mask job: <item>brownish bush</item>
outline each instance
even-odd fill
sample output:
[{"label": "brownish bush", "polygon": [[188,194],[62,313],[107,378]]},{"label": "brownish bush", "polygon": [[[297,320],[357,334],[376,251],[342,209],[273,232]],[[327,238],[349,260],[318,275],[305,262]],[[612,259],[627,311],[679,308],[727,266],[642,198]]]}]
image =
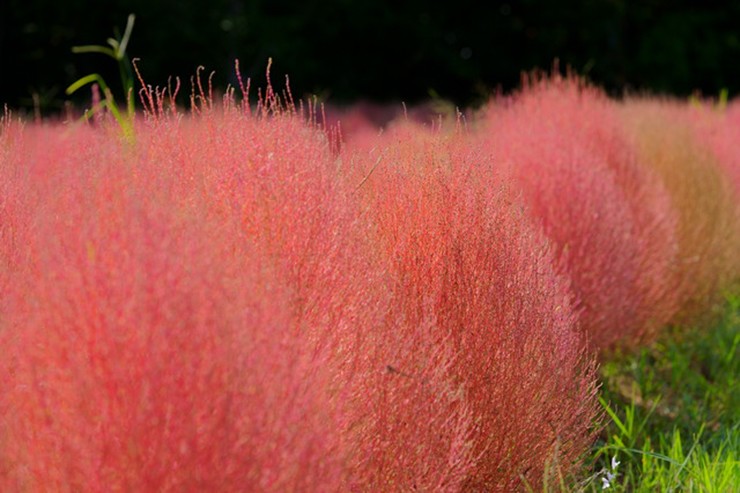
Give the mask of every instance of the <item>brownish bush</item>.
[{"label": "brownish bush", "polygon": [[674,102],[650,100],[631,100],[625,103],[622,113],[624,126],[638,150],[641,163],[657,172],[670,195],[672,205],[678,213],[677,233],[678,255],[672,267],[671,277],[680,301],[680,312],[673,322],[689,323],[702,313],[706,313],[708,307],[721,289],[738,276],[740,236],[737,208],[730,180],[723,174],[709,148],[700,143],[691,129],[689,109]]}]

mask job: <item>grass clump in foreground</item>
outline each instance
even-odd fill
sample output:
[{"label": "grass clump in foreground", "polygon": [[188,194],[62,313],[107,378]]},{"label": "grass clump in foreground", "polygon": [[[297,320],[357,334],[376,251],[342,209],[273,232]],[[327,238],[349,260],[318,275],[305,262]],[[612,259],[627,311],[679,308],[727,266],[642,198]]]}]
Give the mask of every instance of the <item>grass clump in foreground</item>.
[{"label": "grass clump in foreground", "polygon": [[740,297],[735,289],[735,295],[728,295],[725,311],[710,332],[676,330],[666,334],[659,342],[632,355],[616,357],[601,366],[603,385],[601,400],[608,422],[592,456],[592,475],[579,486],[585,491],[628,491],[642,492],[669,491],[740,492]]}]

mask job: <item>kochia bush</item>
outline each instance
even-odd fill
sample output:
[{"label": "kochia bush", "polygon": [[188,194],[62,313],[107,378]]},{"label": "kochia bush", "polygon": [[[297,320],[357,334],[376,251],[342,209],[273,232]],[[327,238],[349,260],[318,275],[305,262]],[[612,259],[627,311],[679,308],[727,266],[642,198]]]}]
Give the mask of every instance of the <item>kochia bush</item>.
[{"label": "kochia bush", "polygon": [[530,211],[543,227],[546,234],[554,243],[561,263],[571,279],[581,307],[583,327],[595,348],[608,348],[618,345],[632,345],[654,336],[657,329],[667,322],[677,309],[668,273],[675,254],[675,219],[666,193],[656,175],[641,165],[621,129],[616,109],[600,92],[573,78],[555,78],[533,77],[520,92],[508,100],[496,100],[487,107],[479,132],[482,142],[497,159],[508,168]]},{"label": "kochia bush", "polygon": [[[588,433],[596,411],[593,406],[593,370],[584,354],[567,284],[554,270],[553,259],[546,243],[506,189],[506,181],[497,173],[491,157],[475,149],[463,133],[444,135],[406,124],[377,139],[373,150],[347,148],[343,161],[356,167],[354,177],[367,214],[377,229],[377,242],[394,275],[392,314],[403,323],[398,329],[407,332],[425,328],[427,344],[451,347],[449,370],[469,404],[473,419],[469,432],[475,462],[469,475],[462,484],[464,490],[509,491],[522,487],[523,480],[535,488],[543,481],[545,462],[557,452],[565,470],[573,467],[592,436]],[[409,379],[429,386],[429,371],[422,366],[399,366],[399,380]]]},{"label": "kochia bush", "polygon": [[726,176],[732,184],[736,197],[740,197],[740,151],[738,151],[736,143],[740,140],[740,100],[734,100],[728,107],[716,107],[708,103],[697,103],[686,111],[683,120],[693,128],[695,137],[698,143],[707,147]]},{"label": "kochia bush", "polygon": [[720,289],[738,278],[740,258],[737,254],[740,244],[740,225],[737,196],[733,194],[732,183],[718,165],[712,151],[714,147],[717,156],[727,155],[717,146],[704,146],[692,128],[697,122],[688,109],[675,102],[647,100],[631,100],[624,104],[622,112],[624,127],[630,132],[639,152],[641,160],[658,174],[665,185],[678,218],[676,231],[678,250],[672,269],[672,280],[681,308],[675,322],[687,323],[706,313],[708,307]]},{"label": "kochia bush", "polygon": [[[337,489],[341,478],[338,425],[324,399],[326,374],[321,372],[322,355],[308,356],[290,321],[289,289],[273,274],[269,258],[258,249],[239,241],[233,221],[216,222],[193,208],[187,214],[161,199],[160,182],[149,186],[137,180],[119,152],[93,140],[90,155],[61,152],[70,142],[56,132],[56,138],[47,139],[41,149],[16,148],[46,170],[43,180],[32,181],[24,192],[31,197],[47,190],[58,190],[37,200],[37,212],[23,218],[33,224],[22,247],[28,251],[25,267],[14,280],[0,332],[3,355],[0,456],[2,491],[101,491],[120,490],[155,491],[269,491]],[[138,163],[141,168],[159,163]]]}]

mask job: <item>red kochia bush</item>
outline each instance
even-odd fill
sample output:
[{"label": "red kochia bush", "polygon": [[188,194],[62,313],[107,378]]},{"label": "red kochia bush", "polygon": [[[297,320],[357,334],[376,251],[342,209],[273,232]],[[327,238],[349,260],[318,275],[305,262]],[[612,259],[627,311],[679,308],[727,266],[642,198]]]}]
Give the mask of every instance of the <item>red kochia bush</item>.
[{"label": "red kochia bush", "polygon": [[607,348],[616,344],[631,345],[654,336],[657,329],[667,322],[677,309],[669,274],[675,253],[675,221],[668,197],[658,177],[637,162],[636,154],[623,134],[615,110],[604,95],[574,79],[554,77],[550,79],[533,79],[510,100],[495,101],[488,107],[481,134],[484,143],[497,158],[508,167],[531,212],[543,226],[546,234],[555,244],[558,256],[570,276],[581,305],[583,327],[596,348]]},{"label": "red kochia bush", "polygon": [[[594,403],[593,369],[586,360],[566,282],[556,274],[547,244],[505,189],[505,182],[495,171],[490,156],[476,150],[462,133],[446,135],[403,124],[364,148],[346,149],[341,164],[350,167],[368,218],[375,224],[378,247],[386,258],[394,278],[392,316],[401,323],[397,330],[408,333],[424,328],[427,344],[450,348],[449,372],[469,403],[473,418],[469,432],[475,462],[461,489],[473,491],[512,491],[522,487],[522,478],[536,489],[543,479],[546,461],[556,453],[565,470],[571,469],[590,442],[589,430],[595,414]],[[429,386],[429,368],[414,362],[393,362],[393,380]]]},{"label": "red kochia bush", "polygon": [[[205,200],[201,197],[168,196],[166,191],[183,178],[152,161],[136,162],[133,150],[85,133],[54,128],[42,146],[13,148],[46,173],[24,185],[22,192],[35,207],[35,213],[23,217],[31,223],[23,247],[28,252],[13,281],[5,313],[0,313],[0,348],[3,355],[0,385],[0,491],[306,491],[337,490],[342,476],[336,416],[325,403],[324,353],[304,351],[304,338],[294,330],[290,292],[261,248],[241,241],[237,225],[226,216],[215,222],[206,208],[185,206]],[[140,176],[159,177],[149,185]]]}]

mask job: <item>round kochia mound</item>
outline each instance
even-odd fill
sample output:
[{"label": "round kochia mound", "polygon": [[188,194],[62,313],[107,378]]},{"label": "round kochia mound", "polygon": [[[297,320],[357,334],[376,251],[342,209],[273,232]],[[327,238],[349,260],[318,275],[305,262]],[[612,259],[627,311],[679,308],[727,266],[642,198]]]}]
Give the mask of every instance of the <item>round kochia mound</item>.
[{"label": "round kochia mound", "polygon": [[[0,491],[244,491],[317,491],[325,487],[339,490],[342,471],[337,418],[326,404],[327,360],[322,353],[308,350],[306,341],[294,330],[292,290],[264,247],[245,240],[237,223],[205,206],[212,198],[199,194],[206,162],[192,166],[184,176],[174,166],[178,157],[165,139],[147,138],[141,130],[136,150],[123,146],[104,132],[53,127],[40,133],[45,146],[19,144],[12,150],[26,157],[13,174],[22,191],[13,209],[28,226],[17,246],[23,249],[22,261],[12,264],[12,282],[0,322],[0,345],[4,355],[0,399]],[[155,146],[160,160],[147,159]]]},{"label": "round kochia mound", "polygon": [[[579,456],[591,441],[590,428],[595,416],[593,370],[585,354],[566,279],[558,276],[548,243],[514,199],[491,157],[478,150],[464,132],[441,133],[404,123],[375,140],[360,141],[346,149],[341,163],[353,163],[348,176],[358,185],[363,208],[376,231],[374,240],[388,263],[393,279],[393,320],[402,332],[425,330],[417,351],[430,346],[449,346],[448,372],[464,398],[471,416],[468,433],[472,451],[470,471],[459,483],[462,490],[512,491],[526,484],[537,489],[542,483],[547,461],[556,458],[566,472],[576,466]],[[410,380],[429,386],[423,357],[420,362],[394,363],[399,370],[390,384],[407,385]],[[398,436],[402,446],[410,431]]]},{"label": "round kochia mound", "polygon": [[600,91],[574,78],[533,76],[523,89],[509,99],[493,100],[485,110],[478,133],[479,141],[511,175],[513,185],[521,194],[531,214],[554,245],[559,263],[570,278],[581,313],[582,326],[594,348],[601,350],[618,346],[634,346],[652,340],[679,308],[671,275],[677,252],[676,237],[677,218],[660,176],[639,161],[639,154],[623,130],[616,105]]}]

